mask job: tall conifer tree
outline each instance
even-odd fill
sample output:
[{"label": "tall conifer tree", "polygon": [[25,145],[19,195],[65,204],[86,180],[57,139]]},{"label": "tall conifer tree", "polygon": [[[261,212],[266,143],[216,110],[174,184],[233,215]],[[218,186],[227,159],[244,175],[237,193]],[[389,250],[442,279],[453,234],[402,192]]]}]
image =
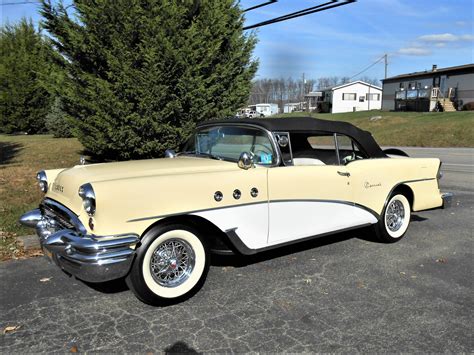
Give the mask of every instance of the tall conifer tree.
[{"label": "tall conifer tree", "polygon": [[60,93],[64,109],[75,118],[75,133],[86,148],[95,155],[115,159],[128,159],[160,156],[166,148],[177,148],[187,137],[197,122],[206,119],[221,118],[230,115],[247,102],[253,76],[257,68],[257,62],[251,58],[256,40],[254,36],[243,34],[243,16],[237,2],[233,0],[78,0],[73,1],[74,12],[70,12],[61,4],[55,6],[48,0],[44,0],[41,11],[45,20],[43,25],[50,33],[57,48],[64,58],[64,67],[67,72]]},{"label": "tall conifer tree", "polygon": [[43,37],[30,20],[22,19],[17,24],[1,26],[0,35],[0,132],[5,133],[21,132],[32,133],[40,133],[46,131],[45,120],[47,114],[53,101],[49,89],[55,70],[54,59],[55,53],[47,39]]}]

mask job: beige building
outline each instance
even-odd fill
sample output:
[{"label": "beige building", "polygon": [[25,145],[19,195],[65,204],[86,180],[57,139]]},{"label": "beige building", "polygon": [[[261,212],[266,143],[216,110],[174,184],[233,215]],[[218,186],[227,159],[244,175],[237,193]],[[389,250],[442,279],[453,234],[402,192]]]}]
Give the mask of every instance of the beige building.
[{"label": "beige building", "polygon": [[448,111],[460,110],[463,105],[474,101],[474,64],[467,64],[453,67],[439,68],[434,64],[431,70],[399,75],[382,80],[383,84],[382,110],[407,111],[414,111],[425,112],[437,110]]}]

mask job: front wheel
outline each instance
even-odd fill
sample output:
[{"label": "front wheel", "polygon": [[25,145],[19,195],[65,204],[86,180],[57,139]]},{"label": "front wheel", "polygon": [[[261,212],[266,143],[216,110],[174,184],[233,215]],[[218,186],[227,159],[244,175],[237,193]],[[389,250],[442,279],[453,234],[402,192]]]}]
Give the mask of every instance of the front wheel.
[{"label": "front wheel", "polygon": [[396,242],[404,236],[408,228],[410,222],[411,210],[409,200],[403,195],[395,192],[390,198],[379,221],[375,227],[377,237],[380,241],[390,243]]},{"label": "front wheel", "polygon": [[177,224],[160,226],[151,229],[142,239],[141,244],[137,251],[136,258],[129,274],[126,280],[129,287],[139,299],[146,303],[154,305],[162,305],[179,302],[197,292],[204,282],[209,268],[209,253],[199,233],[193,227]]}]

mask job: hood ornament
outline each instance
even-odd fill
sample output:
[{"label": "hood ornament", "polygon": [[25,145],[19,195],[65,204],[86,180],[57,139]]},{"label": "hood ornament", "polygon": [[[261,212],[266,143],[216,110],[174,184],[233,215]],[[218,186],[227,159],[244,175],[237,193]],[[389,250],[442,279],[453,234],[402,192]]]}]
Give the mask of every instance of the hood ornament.
[{"label": "hood ornament", "polygon": [[80,158],[79,163],[80,161],[80,165],[84,165],[86,164],[86,160],[85,156],[81,155]]}]

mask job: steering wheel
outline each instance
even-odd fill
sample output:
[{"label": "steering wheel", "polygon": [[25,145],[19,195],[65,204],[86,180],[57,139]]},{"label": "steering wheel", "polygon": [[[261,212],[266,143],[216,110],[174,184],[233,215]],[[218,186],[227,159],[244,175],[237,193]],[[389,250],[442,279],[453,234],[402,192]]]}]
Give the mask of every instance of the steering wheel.
[{"label": "steering wheel", "polygon": [[345,165],[352,161],[363,159],[363,157],[358,155],[357,156],[355,152],[352,152],[352,154],[347,156],[342,159],[342,161],[344,164]]},{"label": "steering wheel", "polygon": [[[272,150],[263,144],[257,143],[252,147],[252,153],[260,159],[262,153],[267,156],[270,155],[272,156],[273,154]],[[256,149],[258,145],[258,147],[260,148]]]}]

